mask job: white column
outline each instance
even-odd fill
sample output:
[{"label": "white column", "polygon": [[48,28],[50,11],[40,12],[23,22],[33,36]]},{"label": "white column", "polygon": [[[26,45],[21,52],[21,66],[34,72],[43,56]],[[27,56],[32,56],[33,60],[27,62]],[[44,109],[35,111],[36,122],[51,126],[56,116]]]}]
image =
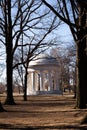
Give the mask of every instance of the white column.
[{"label": "white column", "polygon": [[44,72],[40,71],[40,91],[43,91],[43,73]]},{"label": "white column", "polygon": [[56,90],[59,90],[59,85],[58,76],[58,72],[57,71],[55,72],[56,78],[55,76],[56,82]]},{"label": "white column", "polygon": [[35,91],[35,72],[32,72],[32,91]]},{"label": "white column", "polygon": [[30,92],[29,88],[30,89],[29,83],[30,73],[28,71],[27,80],[27,95],[29,95],[29,90]]},{"label": "white column", "polygon": [[43,91],[45,91],[45,87],[44,76],[44,70],[43,72]]},{"label": "white column", "polygon": [[57,74],[55,70],[54,73],[54,90],[57,90]]},{"label": "white column", "polygon": [[52,83],[51,71],[49,71],[48,73],[49,77],[48,75],[49,80],[50,90],[51,92],[53,90]]}]

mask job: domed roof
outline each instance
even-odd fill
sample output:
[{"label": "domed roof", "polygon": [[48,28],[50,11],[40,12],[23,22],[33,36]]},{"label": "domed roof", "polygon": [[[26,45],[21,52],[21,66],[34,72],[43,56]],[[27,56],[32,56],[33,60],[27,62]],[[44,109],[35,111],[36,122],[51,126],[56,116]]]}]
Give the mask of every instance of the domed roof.
[{"label": "domed roof", "polygon": [[58,63],[56,59],[56,58],[53,57],[46,54],[41,54],[37,56],[31,61],[30,60],[29,66],[42,65],[58,65]]}]

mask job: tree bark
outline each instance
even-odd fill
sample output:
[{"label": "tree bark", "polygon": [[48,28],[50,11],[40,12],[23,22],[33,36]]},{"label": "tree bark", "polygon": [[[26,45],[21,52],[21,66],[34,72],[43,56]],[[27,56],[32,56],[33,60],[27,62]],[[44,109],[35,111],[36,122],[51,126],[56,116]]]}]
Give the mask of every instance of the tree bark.
[{"label": "tree bark", "polygon": [[27,68],[25,68],[25,76],[24,89],[24,101],[27,101],[27,76],[28,72],[27,74]]},{"label": "tree bark", "polygon": [[77,104],[76,104],[78,108],[86,108],[86,99],[87,95],[86,97],[87,93],[87,57],[85,53],[86,45],[85,47],[86,42],[84,39],[81,43],[81,41],[77,44],[78,52],[77,50],[78,55],[77,66],[77,89],[76,93],[77,99],[76,97],[77,101]]},{"label": "tree bark", "polygon": [[5,30],[6,32],[5,33],[6,37],[5,35],[6,47],[6,68],[7,72],[6,70],[7,80],[7,97],[5,103],[6,104],[11,105],[16,104],[14,102],[13,95],[13,91],[12,87],[13,81],[13,76],[12,78],[13,74],[13,68],[12,70],[13,61],[12,46],[12,27],[11,12],[11,1],[9,0],[7,1],[5,0],[5,12],[6,10],[5,15]]},{"label": "tree bark", "polygon": [[80,31],[78,31],[78,40],[79,38],[77,45],[77,90],[76,94],[77,98],[77,104],[76,104],[78,108],[86,108],[87,98],[87,43],[86,32],[87,26],[86,28],[87,24],[86,21],[87,17],[86,15],[86,11],[83,12],[83,9],[81,8],[80,7],[81,11],[79,18],[79,24],[81,27]]},{"label": "tree bark", "polygon": [[13,75],[12,62],[13,64],[12,55],[10,47],[8,50],[7,48],[7,96],[5,102],[5,104],[11,105],[15,104],[13,97],[13,90],[12,86],[13,80],[12,75]]}]

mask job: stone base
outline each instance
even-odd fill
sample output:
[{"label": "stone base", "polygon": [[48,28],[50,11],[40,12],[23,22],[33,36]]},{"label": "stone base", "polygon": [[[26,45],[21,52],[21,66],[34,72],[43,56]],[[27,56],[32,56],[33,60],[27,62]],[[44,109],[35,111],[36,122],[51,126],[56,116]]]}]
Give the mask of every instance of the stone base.
[{"label": "stone base", "polygon": [[40,95],[53,94],[62,94],[62,91],[58,90],[53,90],[55,91],[31,91],[26,95]]}]

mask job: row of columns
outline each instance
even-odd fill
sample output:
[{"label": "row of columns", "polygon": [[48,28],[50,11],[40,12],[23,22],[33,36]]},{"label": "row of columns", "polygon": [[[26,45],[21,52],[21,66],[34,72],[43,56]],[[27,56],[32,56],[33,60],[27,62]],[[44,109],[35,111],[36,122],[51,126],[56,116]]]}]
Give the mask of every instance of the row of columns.
[{"label": "row of columns", "polygon": [[[37,74],[38,78],[36,78],[35,71],[34,71],[31,73],[32,85],[31,86],[32,87],[32,91],[36,91],[37,88],[36,88],[36,84],[35,83],[37,79],[38,79],[38,86],[39,87],[38,90],[40,90],[40,91],[45,91],[44,71],[39,71],[39,73]],[[49,91],[53,91],[55,89],[56,90],[60,89],[58,88],[59,84],[58,84],[58,73],[56,71],[54,72],[54,76],[52,77],[52,71],[48,71],[48,86],[50,90]],[[38,76],[38,74],[40,75]],[[36,79],[35,78],[36,78]],[[53,78],[53,79],[52,79]]]}]

